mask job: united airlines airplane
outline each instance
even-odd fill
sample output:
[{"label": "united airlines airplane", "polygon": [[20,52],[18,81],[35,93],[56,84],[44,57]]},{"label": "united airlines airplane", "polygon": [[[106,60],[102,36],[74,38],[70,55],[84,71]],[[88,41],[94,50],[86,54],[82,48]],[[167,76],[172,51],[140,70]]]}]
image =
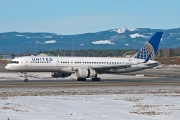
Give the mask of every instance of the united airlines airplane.
[{"label": "united airlines airplane", "polygon": [[98,74],[107,73],[121,73],[137,71],[152,68],[157,66],[161,64],[157,61],[154,61],[163,32],[156,32],[150,39],[137,53],[133,58],[124,58],[102,57],[58,57],[60,56],[53,57],[49,57],[29,56],[21,57],[13,59],[10,63],[5,66],[5,70],[6,69],[10,71],[16,71],[21,72],[23,73],[25,78],[24,81],[28,83],[27,72],[51,72],[51,76],[56,78],[61,77],[67,77],[74,73],[76,74],[78,82],[79,81],[86,81],[86,78],[92,78],[92,81],[100,81],[101,79],[97,77]]}]

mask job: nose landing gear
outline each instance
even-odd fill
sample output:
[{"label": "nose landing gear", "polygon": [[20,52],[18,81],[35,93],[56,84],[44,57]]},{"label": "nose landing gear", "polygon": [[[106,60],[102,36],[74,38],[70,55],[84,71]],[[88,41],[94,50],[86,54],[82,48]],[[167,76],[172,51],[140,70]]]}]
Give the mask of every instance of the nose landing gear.
[{"label": "nose landing gear", "polygon": [[24,79],[25,77],[24,82],[28,82],[29,81],[27,77],[27,73],[26,72],[22,73],[24,74]]}]

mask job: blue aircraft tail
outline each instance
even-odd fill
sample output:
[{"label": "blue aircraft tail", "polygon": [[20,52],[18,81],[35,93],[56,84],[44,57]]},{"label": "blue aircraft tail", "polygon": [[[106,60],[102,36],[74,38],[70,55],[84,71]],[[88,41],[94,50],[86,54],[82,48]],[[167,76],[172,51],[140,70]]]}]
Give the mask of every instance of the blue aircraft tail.
[{"label": "blue aircraft tail", "polygon": [[156,32],[150,39],[149,41],[145,43],[145,44],[137,53],[134,57],[134,58],[141,59],[147,59],[148,57],[148,60],[153,60],[155,58],[157,50],[158,50],[158,47],[162,36],[163,32]]}]

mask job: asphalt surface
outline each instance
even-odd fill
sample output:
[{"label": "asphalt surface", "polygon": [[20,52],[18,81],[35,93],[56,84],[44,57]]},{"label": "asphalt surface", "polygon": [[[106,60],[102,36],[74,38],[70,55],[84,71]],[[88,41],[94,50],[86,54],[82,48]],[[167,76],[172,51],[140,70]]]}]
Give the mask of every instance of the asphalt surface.
[{"label": "asphalt surface", "polygon": [[[178,68],[159,68],[157,69],[152,69],[135,72],[126,74],[114,75],[100,75],[100,76],[102,80],[101,81],[93,82],[89,79],[86,80],[88,81],[78,81],[75,79],[71,79],[65,80],[67,79],[57,80],[50,80],[45,78],[41,80],[30,80],[29,82],[25,82],[22,80],[0,80],[0,86],[3,87],[71,87],[96,86],[135,86],[162,85],[179,86],[180,84],[180,69]],[[137,75],[144,75],[144,77],[137,77]]]}]

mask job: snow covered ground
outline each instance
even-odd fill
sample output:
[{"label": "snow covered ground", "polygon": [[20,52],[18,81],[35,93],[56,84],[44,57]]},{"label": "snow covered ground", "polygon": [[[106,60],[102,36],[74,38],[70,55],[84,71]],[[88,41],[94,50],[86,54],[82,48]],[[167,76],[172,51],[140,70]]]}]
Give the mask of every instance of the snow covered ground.
[{"label": "snow covered ground", "polygon": [[[48,86],[44,87],[28,86],[28,84],[25,86],[11,87],[13,86],[8,87],[0,86],[0,120],[7,120],[9,117],[9,120],[179,120],[180,116],[180,89],[179,85],[173,84],[168,84],[170,78],[166,78],[164,82],[168,83],[162,85],[158,83],[153,85],[142,84],[138,86],[137,84],[132,84],[124,86],[111,86],[106,85],[98,86],[72,86],[70,87],[66,86],[58,87]],[[24,80],[22,73],[14,73],[2,72],[0,75],[0,82],[12,80]],[[57,78],[52,78],[49,73],[29,73],[29,79],[32,80],[54,80]],[[111,78],[120,80],[136,78],[141,76],[121,75],[114,75],[104,74],[99,76],[102,78],[111,79]],[[76,79],[75,74],[70,77],[66,78],[58,78],[57,80],[65,79],[69,80]],[[175,75],[180,73],[176,69]],[[156,72],[163,71],[158,69]],[[166,75],[169,72],[165,72]],[[172,74],[171,72],[168,74]]]},{"label": "snow covered ground", "polygon": [[[127,87],[95,87],[73,88],[33,88],[35,89],[29,88],[8,88],[10,89],[1,88],[0,101],[0,120],[6,120],[10,117],[10,120],[73,120],[134,120],[179,120],[180,116],[180,88],[177,86],[167,86],[156,88],[158,87],[151,86],[145,87],[141,86]],[[46,93],[52,93],[50,95]]]}]

